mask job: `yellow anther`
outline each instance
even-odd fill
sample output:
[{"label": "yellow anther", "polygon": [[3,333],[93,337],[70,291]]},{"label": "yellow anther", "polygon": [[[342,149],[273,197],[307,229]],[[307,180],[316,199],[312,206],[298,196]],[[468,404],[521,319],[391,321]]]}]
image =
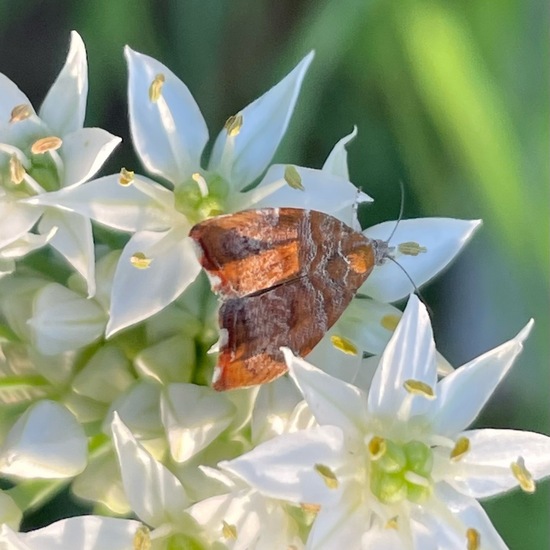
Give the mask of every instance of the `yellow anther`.
[{"label": "yellow anther", "polygon": [[460,437],[456,442],[453,448],[450,453],[450,457],[451,461],[455,462],[460,460],[470,449],[470,440],[466,437]]},{"label": "yellow anther", "polygon": [[305,189],[302,183],[302,179],[295,166],[287,165],[284,172],[284,178],[287,183],[291,188],[303,191]]},{"label": "yellow anther", "polygon": [[345,337],[336,335],[332,335],[330,339],[334,347],[344,353],[355,356],[358,355],[358,350],[356,346],[349,340]]},{"label": "yellow anther", "polygon": [[519,483],[520,487],[524,492],[529,493],[534,493],[536,489],[535,483],[531,474],[527,469],[523,458],[519,457],[517,461],[512,463],[511,466],[512,473]]},{"label": "yellow anther", "polygon": [[429,385],[421,381],[417,380],[409,379],[404,382],[403,386],[407,392],[415,395],[419,395],[424,397],[428,399],[435,399],[435,394],[433,388]]},{"label": "yellow anther", "polygon": [[225,121],[224,127],[227,132],[229,137],[233,137],[239,134],[243,124],[243,117],[241,113],[231,116]]},{"label": "yellow anther", "polygon": [[399,528],[398,521],[398,516],[394,516],[387,521],[385,527],[387,529],[392,529],[396,530]]},{"label": "yellow anther", "polygon": [[25,169],[16,154],[11,154],[9,164],[10,178],[11,182],[15,184],[20,184],[23,180],[26,173]]},{"label": "yellow anther", "polygon": [[149,88],[149,97],[150,101],[154,103],[161,97],[162,89],[165,81],[165,77],[162,73],[158,73],[155,77]]},{"label": "yellow anther", "polygon": [[120,169],[119,180],[119,184],[123,186],[128,186],[132,184],[134,180],[135,175],[134,171],[128,170],[124,167]]},{"label": "yellow anther", "polygon": [[320,511],[321,507],[319,504],[307,503],[300,503],[300,506],[304,512],[312,514],[316,514]]},{"label": "yellow anther", "polygon": [[380,320],[380,325],[387,330],[392,332],[396,329],[398,325],[400,320],[400,316],[392,314],[384,315]]},{"label": "yellow anther", "polygon": [[49,151],[53,151],[59,149],[63,143],[61,138],[54,136],[47,136],[49,137],[42,138],[33,143],[31,147],[31,152],[34,154],[43,154]]},{"label": "yellow anther", "polygon": [[427,247],[422,246],[415,242],[406,242],[398,244],[398,248],[399,252],[405,255],[414,256],[427,252]]},{"label": "yellow anther", "polygon": [[30,105],[26,104],[20,104],[13,108],[11,112],[10,117],[9,123],[19,122],[28,118],[34,113]]},{"label": "yellow anther", "polygon": [[138,528],[135,534],[133,540],[133,550],[150,550],[151,546],[150,533],[149,529],[143,525]]},{"label": "yellow anther", "polygon": [[316,464],[314,467],[315,471],[320,474],[326,486],[330,489],[335,489],[338,487],[339,483],[337,478],[333,471],[327,466],[322,464]]},{"label": "yellow anther", "polygon": [[466,532],[467,546],[467,550],[478,550],[481,544],[481,540],[480,533],[476,529],[472,528],[468,528]]},{"label": "yellow anther", "polygon": [[138,269],[145,269],[149,267],[152,261],[149,257],[148,259],[145,254],[141,252],[137,252],[132,255],[131,260],[132,265]]},{"label": "yellow anther", "polygon": [[222,532],[222,534],[225,539],[236,540],[237,538],[237,529],[235,525],[231,524],[229,524],[225,521],[223,521]]},{"label": "yellow anther", "polygon": [[373,461],[379,460],[382,456],[384,456],[387,450],[387,446],[386,441],[383,437],[375,436],[368,442],[368,449],[370,456]]}]

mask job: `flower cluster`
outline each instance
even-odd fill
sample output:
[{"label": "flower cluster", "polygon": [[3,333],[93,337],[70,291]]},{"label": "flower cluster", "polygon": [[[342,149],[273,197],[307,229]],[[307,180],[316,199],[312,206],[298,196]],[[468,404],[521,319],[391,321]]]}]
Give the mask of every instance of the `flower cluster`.
[{"label": "flower cluster", "polygon": [[[285,78],[243,110],[229,117],[205,161],[209,133],[198,106],[186,85],[162,63],[127,47],[129,116],[133,144],[147,175],[123,166],[118,173],[92,179],[121,140],[102,129],[84,127],[88,83],[85,46],[74,31],[67,60],[38,112],[12,81],[0,74],[0,473],[5,481],[0,492],[0,548],[221,549],[330,548],[345,544],[352,548],[506,548],[477,501],[518,486],[531,493],[536,480],[550,474],[550,438],[536,433],[467,429],[520,352],[533,321],[513,339],[456,370],[436,351],[427,311],[412,292],[448,265],[479,227],[479,221],[438,218],[389,221],[362,231],[369,239],[390,239],[393,260],[376,267],[348,308],[305,361],[283,349],[290,374],[264,386],[221,393],[209,388],[216,357],[211,351],[218,338],[217,305],[188,235],[193,224],[220,214],[266,207],[295,207],[328,213],[359,231],[356,204],[373,200],[350,183],[346,147],[357,129],[337,142],[320,169],[271,162],[292,116],[313,52],[306,56]],[[44,505],[67,485],[75,496],[94,505],[97,514],[63,519],[36,531],[20,532],[22,515]],[[409,298],[404,313],[391,303]]]}]

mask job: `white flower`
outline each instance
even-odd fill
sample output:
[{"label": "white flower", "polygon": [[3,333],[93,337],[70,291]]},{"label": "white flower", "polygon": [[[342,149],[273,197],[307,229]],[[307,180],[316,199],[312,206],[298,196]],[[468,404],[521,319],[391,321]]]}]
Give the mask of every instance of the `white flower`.
[{"label": "white flower", "polygon": [[58,521],[43,528],[24,533],[18,533],[5,524],[0,527],[0,548],[7,550],[65,550],[72,548],[82,550],[96,550],[100,548],[107,548],[111,550],[127,550],[133,548],[141,548],[140,541],[148,535],[139,521],[88,515],[90,516],[74,517]]},{"label": "white flower", "polygon": [[334,213],[368,197],[361,193],[345,178],[325,171],[278,165],[272,166],[256,188],[243,193],[266,169],[287,127],[306,71],[313,57],[310,53],[281,82],[229,120],[218,136],[207,169],[201,167],[201,158],[208,139],[208,131],[199,109],[187,87],[164,65],[150,57],[126,48],[129,71],[129,99],[130,121],[134,145],[147,170],[168,182],[170,189],[127,170],[89,183],[85,186],[60,191],[54,196],[36,198],[40,204],[63,204],[65,208],[114,228],[134,233],[123,250],[113,285],[110,319],[106,331],[109,336],[158,312],[183,292],[196,277],[200,269],[188,232],[194,223],[214,214],[264,206],[300,206]]},{"label": "white flower", "polygon": [[[85,45],[74,30],[71,34],[71,47],[65,64],[46,97],[37,115],[26,96],[5,75],[0,75],[0,96],[2,100],[0,107],[0,252],[10,247],[8,258],[20,257],[40,244],[48,242],[67,260],[86,281],[89,297],[95,294],[93,241],[90,221],[79,214],[59,209],[55,200],[46,198],[59,189],[79,186],[95,174],[121,139],[99,128],[83,128],[88,87]],[[38,222],[37,229],[43,240],[34,237],[31,232]]]},{"label": "white flower", "polygon": [[467,430],[497,385],[510,368],[532,326],[532,321],[513,339],[464,365],[437,383],[435,347],[427,311],[415,296],[411,296],[401,321],[382,356],[368,395],[357,388],[332,377],[285,351],[290,371],[320,426],[270,440],[247,454],[220,465],[269,497],[320,504],[321,508],[308,539],[307,548],[332,548],[347,544],[355,548],[389,547],[418,548],[502,548],[506,547],[476,499],[496,495],[518,486],[529,492],[534,489],[534,480],[550,475],[550,438],[541,434],[509,430]]}]

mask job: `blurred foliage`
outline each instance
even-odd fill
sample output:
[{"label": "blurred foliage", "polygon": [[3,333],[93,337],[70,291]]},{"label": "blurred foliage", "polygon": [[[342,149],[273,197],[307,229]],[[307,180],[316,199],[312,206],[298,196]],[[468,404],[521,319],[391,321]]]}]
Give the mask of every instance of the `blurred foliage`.
[{"label": "blurred foliage", "polygon": [[[39,2],[0,0],[0,70],[15,81],[38,106],[65,59],[71,29],[79,30],[87,46],[90,70],[90,89],[87,125],[103,127],[125,139],[106,171],[136,165],[126,122],[126,70],[123,57],[124,44],[160,59],[185,81],[197,99],[214,137],[225,120],[279,80],[309,49],[316,49],[316,58],[307,78],[288,134],[276,157],[280,160],[319,167],[335,142],[357,125],[360,133],[349,149],[351,179],[377,200],[362,212],[366,225],[397,217],[400,202],[399,179],[406,183],[405,217],[440,216],[482,218],[485,225],[452,268],[423,292],[434,313],[434,328],[439,348],[456,366],[513,336],[533,316],[537,323],[526,350],[479,420],[479,426],[514,427],[549,433],[549,247],[548,4],[535,0],[501,0],[497,3],[474,0],[209,0],[113,0]],[[543,485],[534,496],[515,494],[486,504],[493,521],[511,548],[549,548],[548,487]]]}]

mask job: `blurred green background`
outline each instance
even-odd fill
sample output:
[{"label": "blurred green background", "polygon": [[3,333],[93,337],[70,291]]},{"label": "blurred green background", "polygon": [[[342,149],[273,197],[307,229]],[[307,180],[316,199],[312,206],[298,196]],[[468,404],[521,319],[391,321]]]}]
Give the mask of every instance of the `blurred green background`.
[{"label": "blurred green background", "polygon": [[[101,126],[124,139],[104,173],[138,165],[127,133],[126,70],[122,50],[125,43],[164,62],[188,85],[200,106],[214,138],[228,116],[238,111],[284,76],[311,48],[317,50],[289,130],[276,159],[319,168],[335,142],[358,124],[359,135],[349,148],[351,180],[376,199],[373,205],[362,211],[365,226],[396,217],[400,206],[399,179],[406,187],[405,217],[442,216],[483,219],[484,226],[454,265],[422,292],[433,311],[434,330],[440,351],[456,366],[514,336],[531,316],[537,324],[522,356],[478,421],[479,426],[516,428],[550,433],[549,412],[549,269],[549,199],[548,4],[537,0],[457,0],[179,0],[0,1],[0,71],[12,78],[38,107],[65,60],[71,28],[81,33],[88,51],[90,82],[86,126]],[[547,482],[532,497],[518,493],[485,503],[492,520],[511,548],[549,548],[549,491]],[[55,515],[71,515],[60,500]]]}]

